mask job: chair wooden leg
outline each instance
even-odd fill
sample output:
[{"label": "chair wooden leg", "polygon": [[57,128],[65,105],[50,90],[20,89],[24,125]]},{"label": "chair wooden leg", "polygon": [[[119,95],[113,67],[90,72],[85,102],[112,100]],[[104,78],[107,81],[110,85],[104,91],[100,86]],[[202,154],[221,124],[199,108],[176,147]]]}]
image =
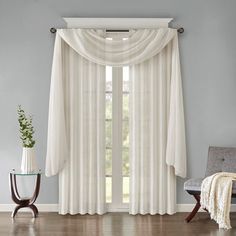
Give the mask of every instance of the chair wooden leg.
[{"label": "chair wooden leg", "polygon": [[195,206],[192,211],[185,219],[186,222],[189,223],[191,221],[198,211],[201,205],[200,202],[200,195],[193,195],[196,200],[197,201]]}]

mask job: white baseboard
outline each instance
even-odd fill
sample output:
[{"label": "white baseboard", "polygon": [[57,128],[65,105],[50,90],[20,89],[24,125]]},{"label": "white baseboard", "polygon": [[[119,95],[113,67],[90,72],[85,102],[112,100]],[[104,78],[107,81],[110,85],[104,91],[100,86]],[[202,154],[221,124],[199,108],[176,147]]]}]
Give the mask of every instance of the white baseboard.
[{"label": "white baseboard", "polygon": [[[177,204],[177,212],[191,212],[195,205],[196,204]],[[236,204],[231,204],[231,212],[236,212]],[[206,212],[201,208],[200,207],[199,212]]]},{"label": "white baseboard", "polygon": [[[38,208],[39,212],[58,212],[58,204],[36,204],[37,208]],[[191,212],[195,205],[193,204],[177,204],[177,212]],[[0,204],[0,212],[9,212],[13,211],[16,205],[14,204]],[[119,208],[119,210],[110,208],[108,208],[108,211],[111,212],[128,212],[128,208]],[[236,204],[232,204],[231,207],[231,212],[236,212]],[[30,211],[30,209],[26,208],[24,208],[20,210],[23,211]],[[204,212],[203,208],[198,211],[200,212]]]}]

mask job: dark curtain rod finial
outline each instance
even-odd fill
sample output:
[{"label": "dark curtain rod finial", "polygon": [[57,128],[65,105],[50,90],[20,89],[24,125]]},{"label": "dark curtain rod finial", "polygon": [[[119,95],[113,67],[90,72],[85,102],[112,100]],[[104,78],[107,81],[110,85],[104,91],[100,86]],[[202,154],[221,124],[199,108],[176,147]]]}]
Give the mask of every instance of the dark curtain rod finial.
[{"label": "dark curtain rod finial", "polygon": [[54,34],[54,32],[55,34],[57,30],[54,28],[50,28],[50,32]]},{"label": "dark curtain rod finial", "polygon": [[184,28],[180,27],[182,28],[179,28],[177,29],[178,33],[182,34],[183,32],[184,34]]},{"label": "dark curtain rod finial", "polygon": [[[184,34],[184,28],[180,27],[182,28],[179,28],[177,29],[178,33],[182,34],[183,32]],[[57,30],[56,29],[52,27],[51,29],[50,27],[50,32],[54,34],[54,32],[55,34]],[[111,29],[110,31],[112,31]]]}]

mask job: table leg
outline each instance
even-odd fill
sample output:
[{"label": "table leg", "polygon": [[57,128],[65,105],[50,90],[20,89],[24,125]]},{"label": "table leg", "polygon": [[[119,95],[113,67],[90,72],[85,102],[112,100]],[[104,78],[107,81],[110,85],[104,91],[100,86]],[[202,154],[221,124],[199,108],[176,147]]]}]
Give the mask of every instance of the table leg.
[{"label": "table leg", "polygon": [[17,205],[12,213],[11,217],[12,215],[12,218],[14,218],[18,211],[21,207],[22,206]]},{"label": "table leg", "polygon": [[34,205],[29,205],[29,207],[33,212],[34,217],[36,218],[38,215],[38,211],[37,207],[33,204]]},{"label": "table leg", "polygon": [[12,213],[12,217],[15,217],[19,209],[26,207],[30,208],[32,210],[34,217],[37,217],[38,215],[38,210],[34,203],[35,202],[37,198],[39,193],[40,187],[41,174],[37,174],[37,176],[35,188],[33,196],[29,199],[21,199],[18,192],[16,180],[16,175],[10,173],[10,186],[12,199],[17,205]]}]

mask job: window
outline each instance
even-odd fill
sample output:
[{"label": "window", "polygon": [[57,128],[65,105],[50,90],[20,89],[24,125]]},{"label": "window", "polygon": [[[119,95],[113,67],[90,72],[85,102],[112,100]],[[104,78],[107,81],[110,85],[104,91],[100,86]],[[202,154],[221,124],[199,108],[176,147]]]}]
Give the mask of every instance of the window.
[{"label": "window", "polygon": [[129,203],[129,67],[114,67],[106,66],[106,201],[114,210],[120,208],[125,208],[125,204]]}]

